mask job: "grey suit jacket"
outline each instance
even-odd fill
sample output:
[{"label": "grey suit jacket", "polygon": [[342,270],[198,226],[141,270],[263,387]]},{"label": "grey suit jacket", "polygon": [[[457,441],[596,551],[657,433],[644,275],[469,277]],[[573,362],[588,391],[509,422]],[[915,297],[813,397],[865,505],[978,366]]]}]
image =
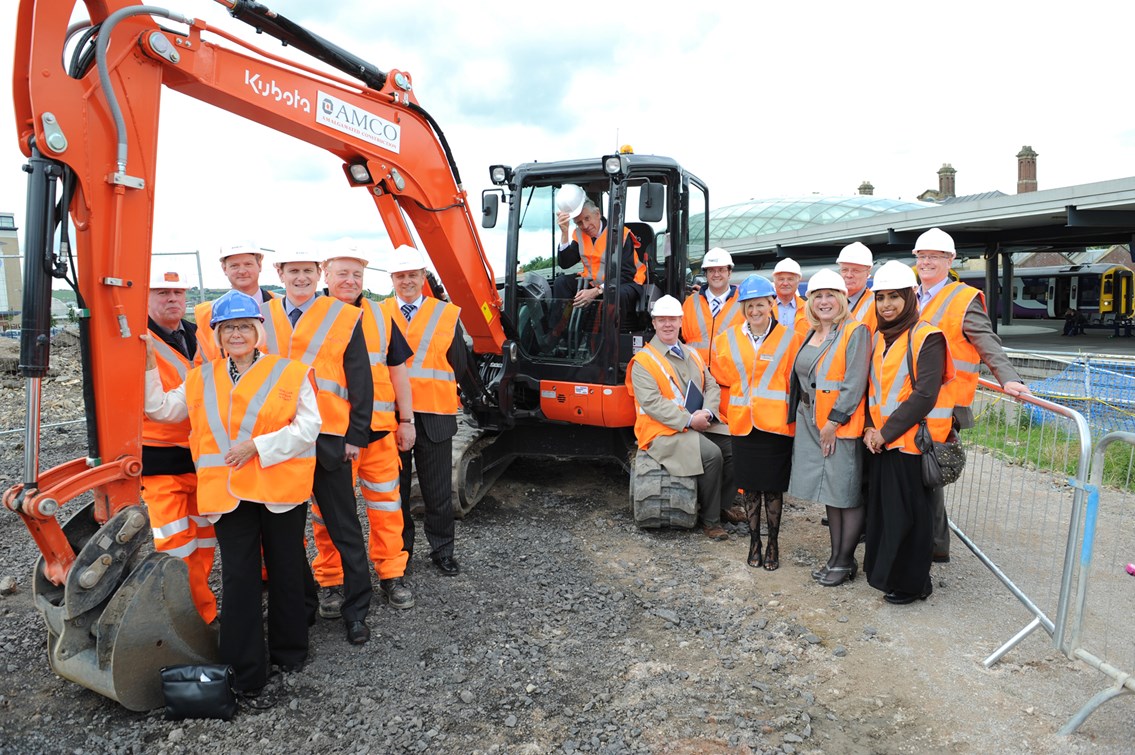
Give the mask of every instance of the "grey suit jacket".
[{"label": "grey suit jacket", "polygon": [[[635,360],[630,367],[636,405],[655,420],[679,432],[657,437],[646,452],[663,466],[670,474],[678,476],[691,476],[703,474],[697,432],[688,428],[691,413],[663,396],[654,377]],[[683,351],[687,354],[686,359],[678,359],[656,336],[650,343],[662,353],[680,378],[679,390],[683,390],[691,379],[697,384],[697,362],[689,356],[690,348],[682,344]],[[703,370],[704,388],[704,408],[716,412],[720,404],[720,389],[707,367]],[[716,421],[707,432],[729,435],[728,426],[722,421]]]}]

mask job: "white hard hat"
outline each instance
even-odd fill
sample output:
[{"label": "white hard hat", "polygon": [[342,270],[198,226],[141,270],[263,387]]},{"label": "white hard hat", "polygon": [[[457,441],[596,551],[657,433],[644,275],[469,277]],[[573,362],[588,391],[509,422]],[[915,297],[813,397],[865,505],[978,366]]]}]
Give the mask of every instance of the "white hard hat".
[{"label": "white hard hat", "polygon": [[651,317],[659,317],[674,316],[679,317],[683,316],[682,305],[677,299],[670,295],[666,295],[657,300],[654,304],[651,313]]},{"label": "white hard hat", "polygon": [[327,262],[335,259],[352,259],[357,260],[365,266],[370,262],[369,258],[359,251],[356,243],[353,239],[347,238],[342,238],[326,246],[323,250],[323,262]]},{"label": "white hard hat", "polygon": [[703,270],[710,267],[716,267],[727,266],[732,268],[734,264],[730,254],[726,250],[716,247],[709,250],[702,259],[701,266]]},{"label": "white hard hat", "polygon": [[821,269],[812,275],[808,282],[807,287],[806,294],[809,295],[814,291],[821,290],[835,290],[847,294],[847,289],[842,277],[837,273],[828,269]]},{"label": "white hard hat", "polygon": [[873,266],[873,256],[869,248],[865,245],[857,241],[843,247],[836,261],[837,263],[845,263],[863,265],[869,267]]},{"label": "white hard hat", "polygon": [[801,276],[802,272],[800,265],[791,258],[784,258],[777,263],[773,270],[773,274],[782,273],[789,273]]},{"label": "white hard hat", "polygon": [[414,247],[407,245],[400,245],[394,249],[392,255],[380,264],[384,266],[388,273],[403,272],[424,269],[426,265],[420,251]]},{"label": "white hard hat", "polygon": [[556,211],[567,213],[570,219],[575,219],[582,211],[585,202],[587,198],[583,189],[577,185],[571,184],[564,184],[557,192],[555,198]]},{"label": "white hard hat", "polygon": [[193,286],[183,279],[179,273],[175,272],[162,272],[155,270],[151,270],[149,290],[162,289],[166,289],[187,290]]},{"label": "white hard hat", "polygon": [[323,260],[323,252],[311,250],[309,246],[304,248],[286,250],[282,252],[278,252],[273,255],[272,263],[278,266],[290,263],[311,262],[319,265]]},{"label": "white hard hat", "polygon": [[890,260],[880,267],[874,274],[871,287],[872,291],[898,290],[915,288],[918,284],[914,270],[909,266],[897,260]]},{"label": "white hard hat", "polygon": [[264,250],[258,247],[255,243],[249,242],[239,242],[232,246],[222,249],[219,253],[218,260],[223,262],[228,257],[240,254],[251,254],[259,256],[262,258],[264,254]]},{"label": "white hard hat", "polygon": [[939,228],[935,227],[928,230],[921,234],[916,241],[912,251],[914,253],[921,251],[936,251],[949,253],[952,256],[956,256],[956,249],[954,240],[949,234]]}]

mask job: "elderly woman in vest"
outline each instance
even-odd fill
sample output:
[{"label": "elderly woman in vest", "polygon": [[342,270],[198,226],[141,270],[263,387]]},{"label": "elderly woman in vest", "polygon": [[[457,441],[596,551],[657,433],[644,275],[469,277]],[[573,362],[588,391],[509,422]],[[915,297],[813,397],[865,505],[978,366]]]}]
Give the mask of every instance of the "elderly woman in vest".
[{"label": "elderly woman in vest", "polygon": [[[759,275],[750,275],[740,286],[738,296],[746,322],[726,331],[715,339],[712,372],[719,384],[729,388],[728,422],[733,442],[735,482],[743,491],[751,538],[747,564],[771,571],[779,567],[779,533],[783,496],[790,479],[794,417],[789,416],[789,375],[803,337],[789,323],[787,328],[775,320],[775,290],[772,283]],[[760,531],[761,505],[767,515],[768,542],[763,554]]]},{"label": "elderly woman in vest", "polygon": [[[191,425],[190,448],[197,469],[199,512],[214,523],[222,564],[222,596],[220,616],[220,659],[234,668],[234,690],[254,698],[267,683],[270,661],[283,671],[298,670],[307,659],[309,623],[315,598],[303,540],[315,461],[314,446],[320,427],[320,414],[308,366],[257,350],[265,338],[259,302],[240,292],[231,290],[213,304],[211,323],[222,357],[188,372],[184,385],[163,394],[151,345],[147,339],[146,416],[155,421],[179,421],[188,417]],[[261,606],[261,550],[268,575],[268,654],[265,648]]]},{"label": "elderly woman in vest", "polygon": [[836,586],[854,578],[857,570],[854,554],[864,522],[864,508],[861,494],[862,452],[860,441],[863,433],[871,340],[870,328],[850,317],[844,280],[836,272],[824,269],[814,274],[808,282],[805,315],[811,327],[797,356],[792,375],[792,396],[797,399],[795,410],[796,427],[789,494],[794,497],[825,504],[832,550],[825,564],[811,575],[823,586]]},{"label": "elderly woman in vest", "polygon": [[941,389],[954,375],[944,334],[937,327],[921,322],[914,290],[917,284],[912,268],[893,260],[878,269],[873,282],[878,324],[873,346],[868,396],[869,410],[863,443],[875,457],[869,468],[867,535],[864,568],[870,585],[884,592],[886,602],[901,605],[924,599],[932,593],[930,574],[933,534],[931,490],[922,485],[921,458],[913,440],[923,419],[935,441],[945,441],[952,428],[952,392]]}]

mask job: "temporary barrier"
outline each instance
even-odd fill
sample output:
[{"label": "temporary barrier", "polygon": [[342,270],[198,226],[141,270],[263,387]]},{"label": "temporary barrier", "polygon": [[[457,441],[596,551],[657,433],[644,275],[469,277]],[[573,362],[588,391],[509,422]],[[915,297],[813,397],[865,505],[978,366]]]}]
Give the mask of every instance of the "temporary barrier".
[{"label": "temporary barrier", "polygon": [[[1127,565],[1135,561],[1135,496],[1124,491],[1130,487],[1131,464],[1135,459],[1135,433],[1115,432],[1105,436],[1096,445],[1092,455],[1090,495],[1084,514],[1083,536],[1080,548],[1074,610],[1065,653],[1071,658],[1079,659],[1111,678],[1115,683],[1089,700],[1060,730],[1062,734],[1071,734],[1102,704],[1118,696],[1135,692],[1135,637],[1131,630],[1132,606],[1135,602],[1135,575],[1128,572]],[[1128,478],[1123,490],[1116,487],[1102,488],[1106,472],[1116,468]]]},{"label": "temporary barrier", "polygon": [[1083,482],[1087,479],[1091,450],[1090,430],[1083,416],[1076,411],[1036,397],[1010,398],[997,384],[982,379],[975,400],[976,426],[960,433],[969,458],[963,476],[945,491],[951,530],[981,560],[1033,616],[1032,620],[984,661],[988,668],[1040,626],[1059,644],[1066,618],[1069,590],[1072,580],[1079,517],[1086,498]]}]

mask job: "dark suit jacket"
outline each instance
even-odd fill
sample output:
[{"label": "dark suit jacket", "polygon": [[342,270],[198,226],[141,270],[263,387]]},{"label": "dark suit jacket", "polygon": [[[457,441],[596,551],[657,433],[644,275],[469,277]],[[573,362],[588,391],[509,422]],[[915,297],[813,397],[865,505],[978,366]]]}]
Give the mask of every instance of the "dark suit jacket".
[{"label": "dark suit jacket", "polygon": [[316,443],[316,454],[319,465],[328,470],[336,470],[348,463],[344,461],[345,444],[349,443],[361,448],[368,445],[370,434],[370,422],[373,410],[373,385],[369,357],[360,320],[356,323],[351,339],[343,356],[350,406],[350,420],[345,436],[338,436],[320,433]]},{"label": "dark suit jacket", "polygon": [[[424,435],[426,439],[434,443],[442,442],[454,436],[457,430],[457,420],[456,415],[449,415],[415,412],[416,431]],[[462,376],[466,361],[466,350],[462,328],[457,324],[452,341],[447,352],[447,359],[458,379]]]}]

